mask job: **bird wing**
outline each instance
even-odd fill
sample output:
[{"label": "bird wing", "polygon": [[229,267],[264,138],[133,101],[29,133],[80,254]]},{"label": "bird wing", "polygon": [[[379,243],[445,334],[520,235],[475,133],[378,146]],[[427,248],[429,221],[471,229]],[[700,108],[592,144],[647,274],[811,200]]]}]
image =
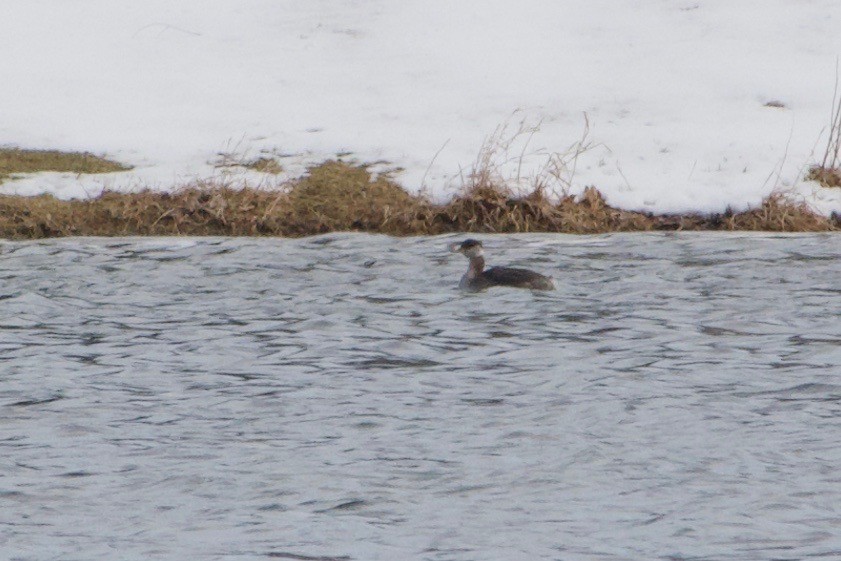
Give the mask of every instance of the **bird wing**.
[{"label": "bird wing", "polygon": [[518,285],[531,283],[537,279],[546,278],[542,275],[526,269],[503,267],[493,267],[483,272],[483,276],[487,278],[495,284]]}]

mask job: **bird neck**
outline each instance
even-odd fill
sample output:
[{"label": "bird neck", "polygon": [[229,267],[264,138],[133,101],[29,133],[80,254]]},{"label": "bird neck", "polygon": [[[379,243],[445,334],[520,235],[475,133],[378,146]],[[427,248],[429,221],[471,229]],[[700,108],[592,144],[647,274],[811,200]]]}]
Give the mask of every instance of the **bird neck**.
[{"label": "bird neck", "polygon": [[483,272],[485,263],[484,257],[480,255],[476,256],[470,257],[469,263],[468,274],[471,278],[475,277],[479,275]]}]

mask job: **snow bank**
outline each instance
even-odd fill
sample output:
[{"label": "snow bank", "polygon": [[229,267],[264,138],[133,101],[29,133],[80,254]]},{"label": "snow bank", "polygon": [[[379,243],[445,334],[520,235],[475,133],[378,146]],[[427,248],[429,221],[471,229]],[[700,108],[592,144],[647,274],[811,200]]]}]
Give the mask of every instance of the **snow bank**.
[{"label": "snow bank", "polygon": [[[108,0],[31,0],[6,4],[0,23],[0,145],[97,151],[137,167],[132,172],[82,178],[63,174],[45,174],[3,184],[3,192],[33,193],[47,190],[63,197],[86,196],[102,189],[163,188],[221,172],[212,166],[220,151],[255,157],[264,151],[279,156],[290,175],[300,174],[306,164],[345,152],[362,161],[384,160],[406,169],[399,178],[409,190],[426,185],[436,196],[448,196],[470,168],[484,139],[503,122],[541,124],[525,152],[560,151],[581,137],[586,112],[595,147],[581,156],[573,180],[574,189],[595,184],[614,206],[655,211],[712,211],[755,204],[774,188],[796,189],[821,211],[841,210],[841,195],[798,180],[806,166],[822,155],[841,41],[841,5],[835,0],[518,1],[342,0],[198,0],[127,2]],[[544,163],[540,154],[508,164],[505,174],[529,176]],[[773,99],[783,102],[784,108],[764,106]]]}]

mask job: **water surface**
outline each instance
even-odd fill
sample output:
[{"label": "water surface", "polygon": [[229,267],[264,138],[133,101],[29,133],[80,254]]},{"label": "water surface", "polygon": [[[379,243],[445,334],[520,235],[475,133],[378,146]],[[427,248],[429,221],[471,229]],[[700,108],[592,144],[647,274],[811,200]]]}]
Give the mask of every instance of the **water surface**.
[{"label": "water surface", "polygon": [[0,552],[15,560],[284,559],[315,560],[720,560],[841,558],[841,265],[837,235],[738,235],[483,236],[489,263],[525,266],[554,276],[559,290],[549,294],[498,288],[478,295],[455,290],[467,261],[445,251],[450,237],[401,239],[348,234],[302,239],[80,239],[0,244]]}]

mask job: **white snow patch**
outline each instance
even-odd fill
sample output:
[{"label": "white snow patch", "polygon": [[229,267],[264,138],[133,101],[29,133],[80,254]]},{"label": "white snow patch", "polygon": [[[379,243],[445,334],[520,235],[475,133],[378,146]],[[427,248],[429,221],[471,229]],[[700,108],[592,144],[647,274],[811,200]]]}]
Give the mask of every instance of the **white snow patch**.
[{"label": "white snow patch", "polygon": [[[399,180],[411,190],[426,184],[440,198],[454,192],[486,137],[507,120],[541,124],[527,151],[540,154],[507,165],[507,174],[532,175],[543,163],[542,154],[562,149],[581,137],[584,112],[589,116],[592,140],[600,145],[581,156],[573,180],[574,191],[595,184],[613,205],[664,212],[712,211],[755,204],[775,188],[795,190],[820,211],[841,210],[841,194],[800,181],[804,168],[822,156],[841,41],[841,4],[834,0],[557,1],[321,0],[188,0],[133,3],[106,1],[32,0],[7,4],[0,22],[0,145],[95,151],[136,167],[130,172],[80,178],[72,174],[44,174],[4,183],[0,190],[25,194],[47,191],[64,198],[88,196],[104,188],[124,190],[146,185],[162,189],[220,173],[213,165],[219,153],[236,149],[243,155],[278,154],[289,175],[301,174],[305,165],[346,152],[362,162],[384,160],[405,169]],[[772,99],[784,102],[785,108],[763,106]]]}]

